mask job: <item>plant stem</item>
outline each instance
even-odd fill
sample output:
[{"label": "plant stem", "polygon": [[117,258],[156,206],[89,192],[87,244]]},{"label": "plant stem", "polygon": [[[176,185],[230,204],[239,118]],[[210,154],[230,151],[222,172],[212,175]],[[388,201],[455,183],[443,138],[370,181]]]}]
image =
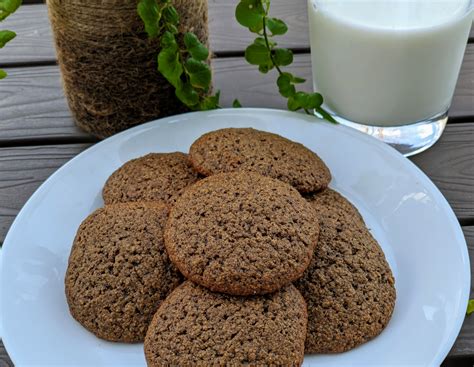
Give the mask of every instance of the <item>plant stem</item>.
[{"label": "plant stem", "polygon": [[[283,75],[283,71],[280,68],[276,63],[273,56],[268,37],[266,22],[267,15],[266,15],[264,16],[263,17],[263,34],[266,46],[269,51],[270,55],[270,59],[273,65],[276,69],[278,71],[279,75]],[[304,110],[306,114],[311,115],[313,115],[309,110],[305,108]],[[261,1],[261,0],[259,1],[263,8],[263,5]]]},{"label": "plant stem", "polygon": [[272,62],[272,63],[277,70],[280,75],[284,73],[282,71],[276,63],[273,56],[272,51],[272,50],[269,43],[267,31],[266,26],[266,16],[264,16],[263,19],[263,35],[265,40],[266,46],[270,53],[270,58]]}]

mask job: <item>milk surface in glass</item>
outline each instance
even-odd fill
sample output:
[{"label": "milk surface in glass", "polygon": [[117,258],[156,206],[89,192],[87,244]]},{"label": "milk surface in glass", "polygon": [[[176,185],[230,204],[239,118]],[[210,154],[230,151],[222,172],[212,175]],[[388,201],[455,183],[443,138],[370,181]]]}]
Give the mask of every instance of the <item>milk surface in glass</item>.
[{"label": "milk surface in glass", "polygon": [[446,111],[450,106],[463,57],[472,21],[471,0],[309,0],[309,18],[314,88],[323,94],[326,107],[339,116],[351,121],[367,125],[386,126],[399,126],[421,121]]}]

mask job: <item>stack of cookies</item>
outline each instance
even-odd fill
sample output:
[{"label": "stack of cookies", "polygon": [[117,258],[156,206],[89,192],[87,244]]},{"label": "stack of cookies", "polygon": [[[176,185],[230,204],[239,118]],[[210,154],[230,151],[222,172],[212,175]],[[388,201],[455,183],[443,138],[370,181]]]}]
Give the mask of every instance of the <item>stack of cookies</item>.
[{"label": "stack of cookies", "polygon": [[182,153],[152,154],[128,162],[111,175],[103,189],[104,207],[95,211],[80,226],[73,244],[66,276],[66,296],[72,316],[88,330],[103,339],[122,342],[145,342],[145,354],[148,366],[189,365],[301,365],[305,353],[335,353],[349,350],[377,336],[389,322],[395,303],[394,279],[380,247],[370,233],[357,209],[341,195],[327,187],[332,177],[323,161],[306,147],[277,135],[251,129],[222,129],[204,135],[192,144],[188,155]]}]

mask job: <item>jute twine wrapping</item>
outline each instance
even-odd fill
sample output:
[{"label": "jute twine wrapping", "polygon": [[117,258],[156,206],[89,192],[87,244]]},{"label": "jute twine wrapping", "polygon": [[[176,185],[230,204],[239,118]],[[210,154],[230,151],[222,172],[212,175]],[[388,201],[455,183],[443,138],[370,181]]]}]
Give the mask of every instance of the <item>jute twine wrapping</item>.
[{"label": "jute twine wrapping", "polygon": [[[100,137],[106,137],[130,127],[153,119],[187,111],[175,96],[174,89],[158,72],[156,58],[159,48],[159,40],[148,40],[142,22],[137,14],[137,0],[47,0],[51,22],[56,44],[57,57],[61,70],[65,94],[77,125],[86,131]],[[174,4],[181,17],[180,31],[192,31],[206,44],[208,40],[208,25],[207,0],[175,0]]]}]

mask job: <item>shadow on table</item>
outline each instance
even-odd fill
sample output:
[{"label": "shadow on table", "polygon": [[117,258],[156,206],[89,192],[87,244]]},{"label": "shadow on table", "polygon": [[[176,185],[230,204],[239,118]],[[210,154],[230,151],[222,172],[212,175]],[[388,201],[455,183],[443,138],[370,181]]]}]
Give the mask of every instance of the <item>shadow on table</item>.
[{"label": "shadow on table", "polygon": [[461,357],[459,358],[451,358],[448,360],[444,361],[441,367],[474,367],[474,357]]}]

